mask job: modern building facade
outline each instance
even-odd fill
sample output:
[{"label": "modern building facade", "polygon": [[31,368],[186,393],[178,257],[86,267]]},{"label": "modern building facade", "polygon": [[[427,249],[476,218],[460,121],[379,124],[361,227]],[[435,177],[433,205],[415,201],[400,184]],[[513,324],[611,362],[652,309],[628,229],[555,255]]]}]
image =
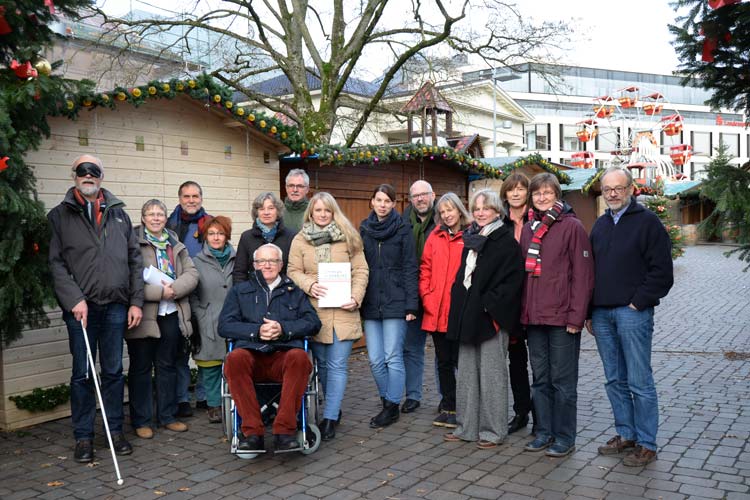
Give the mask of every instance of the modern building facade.
[{"label": "modern building facade", "polygon": [[[693,179],[700,179],[716,148],[723,143],[739,165],[747,162],[750,156],[750,136],[743,115],[727,110],[713,110],[705,104],[711,93],[699,88],[681,85],[682,77],[581,67],[548,66],[544,67],[526,65],[513,74],[513,78],[498,83],[520,106],[534,116],[534,121],[523,126],[526,151],[540,153],[551,161],[570,165],[581,159],[583,151],[593,166],[604,166],[615,160],[614,151],[624,152],[645,131],[652,131],[650,138],[665,159],[681,150],[692,150],[693,156],[687,158],[683,165],[676,165],[676,170]],[[465,82],[492,78],[492,69],[463,73]],[[582,130],[589,130],[589,141],[580,141],[578,132]],[[540,69],[557,77],[544,79]],[[649,105],[652,112],[661,105],[660,113],[646,114]],[[634,98],[635,102],[626,101],[627,97]],[[619,102],[633,105],[626,107]],[[588,125],[580,124],[588,120]]]}]

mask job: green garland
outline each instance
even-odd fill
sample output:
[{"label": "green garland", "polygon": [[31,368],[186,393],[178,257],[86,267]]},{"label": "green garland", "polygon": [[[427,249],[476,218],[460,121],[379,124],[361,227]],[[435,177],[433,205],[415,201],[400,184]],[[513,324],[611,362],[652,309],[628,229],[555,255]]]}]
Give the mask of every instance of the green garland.
[{"label": "green garland", "polygon": [[530,165],[537,165],[547,172],[551,173],[557,177],[561,184],[570,184],[572,180],[567,174],[544,158],[538,152],[524,157],[520,158],[511,164],[505,165],[500,170],[501,178],[505,179],[509,175],[515,170]]},{"label": "green garland", "polygon": [[60,405],[67,403],[70,399],[70,389],[69,385],[62,384],[58,386],[45,389],[37,388],[27,395],[9,397],[10,401],[14,402],[17,408],[33,412],[40,412],[49,411]]}]

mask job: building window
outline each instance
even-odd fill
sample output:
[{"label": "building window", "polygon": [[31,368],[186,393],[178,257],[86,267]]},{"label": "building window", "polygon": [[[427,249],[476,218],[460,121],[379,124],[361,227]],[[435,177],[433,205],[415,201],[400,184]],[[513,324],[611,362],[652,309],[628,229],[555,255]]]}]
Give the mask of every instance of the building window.
[{"label": "building window", "polygon": [[702,180],[706,178],[707,173],[706,171],[707,167],[707,163],[699,162],[692,162],[691,167],[692,172],[691,179],[696,180]]},{"label": "building window", "polygon": [[597,127],[598,131],[598,134],[596,138],[596,149],[600,151],[612,151],[619,148],[619,140],[617,127]]},{"label": "building window", "polygon": [[726,153],[733,157],[739,157],[739,150],[740,134],[734,134],[720,133],[720,143],[724,145],[727,149]]},{"label": "building window", "polygon": [[145,151],[145,145],[144,136],[136,136],[135,139],[135,145],[136,151]]},{"label": "building window", "polygon": [[663,131],[661,131],[660,136],[660,144],[664,146],[669,146],[683,144],[684,142],[683,136],[685,131],[682,131],[677,134],[672,136],[668,135]]},{"label": "building window", "polygon": [[711,132],[702,132],[693,131],[691,134],[691,145],[693,149],[693,154],[700,155],[711,156],[712,152],[711,136]]},{"label": "building window", "polygon": [[560,124],[560,147],[561,151],[573,151],[573,152],[585,150],[585,144],[579,140],[576,134],[580,128],[574,125],[568,125]]},{"label": "building window", "polygon": [[78,137],[79,145],[82,146],[88,146],[89,142],[88,129],[79,129],[78,132]]},{"label": "building window", "polygon": [[550,124],[535,124],[533,125],[524,125],[524,129],[527,149],[532,150],[550,150]]},{"label": "building window", "polygon": [[188,141],[181,141],[181,147],[180,145],[181,155],[184,156],[188,156],[189,154],[189,148]]}]

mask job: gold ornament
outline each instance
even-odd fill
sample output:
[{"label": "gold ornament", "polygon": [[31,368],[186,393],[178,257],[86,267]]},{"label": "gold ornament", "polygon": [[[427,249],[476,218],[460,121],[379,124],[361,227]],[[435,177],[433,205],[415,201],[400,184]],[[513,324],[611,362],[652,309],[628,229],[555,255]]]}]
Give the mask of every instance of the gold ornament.
[{"label": "gold ornament", "polygon": [[188,81],[188,85],[190,88],[194,88],[196,86],[196,82],[192,79]]},{"label": "gold ornament", "polygon": [[154,95],[157,93],[157,89],[153,86],[149,86],[148,88],[148,92],[150,95]]},{"label": "gold ornament", "polygon": [[265,120],[261,120],[259,123],[260,128],[265,128],[266,126],[267,125]]},{"label": "gold ornament", "polygon": [[252,114],[249,114],[247,119],[249,123],[250,122],[254,122],[255,120],[255,115],[251,113]]},{"label": "gold ornament", "polygon": [[52,68],[50,62],[43,58],[38,58],[34,63],[34,67],[38,72],[40,74],[47,76],[51,75]]},{"label": "gold ornament", "polygon": [[68,110],[73,110],[75,105],[73,101],[67,99],[66,104]]},{"label": "gold ornament", "polygon": [[225,107],[228,109],[231,109],[233,105],[234,104],[230,101],[226,101],[225,103]]},{"label": "gold ornament", "polygon": [[183,83],[179,82],[176,85],[176,90],[181,92],[182,91],[184,90],[184,86]]},{"label": "gold ornament", "polygon": [[165,93],[170,91],[170,85],[166,83],[165,82],[162,86],[162,91],[165,92]]},{"label": "gold ornament", "polygon": [[[218,94],[217,94],[213,96],[213,99],[215,103],[220,103],[221,101],[221,96]],[[208,90],[207,88],[206,90]]]},{"label": "gold ornament", "polygon": [[141,96],[142,94],[141,90],[138,88],[134,88],[131,92],[132,95],[137,98]]},{"label": "gold ornament", "polygon": [[235,111],[238,116],[242,116],[246,113],[245,112],[244,108],[239,107],[239,108],[235,109],[237,110]]},{"label": "gold ornament", "polygon": [[276,126],[272,126],[270,130],[272,134],[276,134],[277,132],[277,128]]}]

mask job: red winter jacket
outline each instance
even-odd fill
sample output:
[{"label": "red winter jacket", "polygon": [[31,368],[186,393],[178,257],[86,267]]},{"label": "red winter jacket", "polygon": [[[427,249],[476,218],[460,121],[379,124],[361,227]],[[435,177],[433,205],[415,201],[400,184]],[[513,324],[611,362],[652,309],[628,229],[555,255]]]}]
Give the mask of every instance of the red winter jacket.
[{"label": "red winter jacket", "polygon": [[[523,291],[521,323],[525,325],[539,325],[569,327],[582,329],[588,313],[587,309],[592,295],[594,282],[594,271],[592,251],[585,229],[567,204],[558,221],[551,226],[541,243],[541,275],[535,278],[527,271]],[[527,223],[522,230],[521,243],[522,253],[526,256],[532,237],[531,225]]]},{"label": "red winter jacket", "polygon": [[419,276],[419,294],[422,302],[423,310],[422,329],[429,332],[447,332],[451,289],[456,277],[457,272],[461,264],[461,258],[464,247],[461,231],[453,235],[438,226],[428,237],[423,250]]}]

